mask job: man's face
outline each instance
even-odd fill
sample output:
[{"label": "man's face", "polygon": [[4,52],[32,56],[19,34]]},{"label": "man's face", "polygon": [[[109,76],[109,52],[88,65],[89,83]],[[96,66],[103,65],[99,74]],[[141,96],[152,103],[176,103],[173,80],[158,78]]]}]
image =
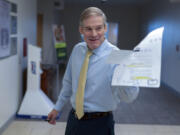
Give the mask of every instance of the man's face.
[{"label": "man's face", "polygon": [[87,43],[88,47],[92,50],[97,48],[101,45],[105,38],[104,39],[104,35],[107,30],[107,28],[105,24],[104,26],[103,18],[100,16],[90,16],[90,17],[84,20],[83,22],[83,26],[80,26],[79,30],[81,34],[83,34],[85,42]]}]

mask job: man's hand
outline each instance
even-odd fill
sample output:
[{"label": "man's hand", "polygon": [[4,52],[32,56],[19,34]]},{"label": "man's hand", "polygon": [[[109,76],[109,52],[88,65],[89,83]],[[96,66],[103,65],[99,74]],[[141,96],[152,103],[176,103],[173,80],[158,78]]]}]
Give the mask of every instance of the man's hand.
[{"label": "man's hand", "polygon": [[48,115],[47,119],[49,123],[55,125],[56,123],[56,118],[58,114],[58,111],[54,109],[48,114]]}]

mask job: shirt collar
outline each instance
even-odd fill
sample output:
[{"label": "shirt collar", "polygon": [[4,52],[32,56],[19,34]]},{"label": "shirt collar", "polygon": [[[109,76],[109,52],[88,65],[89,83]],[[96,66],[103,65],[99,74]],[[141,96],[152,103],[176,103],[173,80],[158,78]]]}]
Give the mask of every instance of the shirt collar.
[{"label": "shirt collar", "polygon": [[102,54],[102,53],[106,47],[106,46],[108,42],[106,38],[101,45],[97,48],[93,50],[93,54],[98,55]]}]

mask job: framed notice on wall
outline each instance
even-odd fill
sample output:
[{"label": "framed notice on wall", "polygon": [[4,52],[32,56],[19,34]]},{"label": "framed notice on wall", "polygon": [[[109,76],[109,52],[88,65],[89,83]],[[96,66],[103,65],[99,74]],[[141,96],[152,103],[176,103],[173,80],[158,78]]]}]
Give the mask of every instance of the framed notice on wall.
[{"label": "framed notice on wall", "polygon": [[10,47],[10,13],[9,15],[10,11],[10,4],[7,2],[3,0],[0,0],[0,58],[6,57],[10,55],[10,50],[11,52]]},{"label": "framed notice on wall", "polygon": [[18,8],[17,10],[17,5],[16,3],[12,3],[11,1],[10,5],[11,3],[10,16],[10,44],[11,48],[10,55],[13,56],[11,55],[15,55],[17,54],[18,36],[17,25],[18,21],[17,12]]}]

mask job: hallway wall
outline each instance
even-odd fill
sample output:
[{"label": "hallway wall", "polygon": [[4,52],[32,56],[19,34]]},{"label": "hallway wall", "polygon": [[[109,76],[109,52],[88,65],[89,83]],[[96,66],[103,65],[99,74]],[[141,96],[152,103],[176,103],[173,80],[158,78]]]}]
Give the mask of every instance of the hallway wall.
[{"label": "hallway wall", "polygon": [[176,51],[176,45],[180,45],[180,3],[171,3],[167,0],[163,0],[165,1],[155,1],[151,4],[148,6],[143,8],[141,14],[142,12],[142,32],[140,33],[146,33],[154,29],[164,25],[165,28],[163,37],[162,54],[162,69],[161,78],[163,83],[180,93],[180,82],[179,84],[180,76],[180,52]]},{"label": "hallway wall", "polygon": [[10,0],[11,2],[16,3],[18,8],[17,15],[18,20],[16,21],[18,22],[17,27],[18,34],[17,35],[18,39],[17,48],[17,54],[9,57],[8,58],[0,59],[0,111],[0,129],[6,124],[8,120],[9,120],[14,116],[18,109],[20,103],[22,92],[22,69],[25,65],[22,64],[25,63],[26,59],[22,57],[22,53],[23,39],[25,37],[27,37],[28,41],[28,43],[35,44],[36,44],[36,0],[27,1],[23,0]]}]

